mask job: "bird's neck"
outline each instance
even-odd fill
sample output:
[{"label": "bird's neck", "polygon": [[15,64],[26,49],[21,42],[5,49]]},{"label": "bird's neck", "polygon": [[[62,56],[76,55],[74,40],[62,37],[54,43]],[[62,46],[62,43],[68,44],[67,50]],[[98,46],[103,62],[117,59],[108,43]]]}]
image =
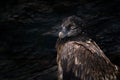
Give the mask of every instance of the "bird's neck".
[{"label": "bird's neck", "polygon": [[77,36],[63,38],[62,39],[58,38],[56,45],[56,47],[57,51],[61,50],[63,48],[64,44],[70,41],[76,41],[80,42],[78,41],[86,42],[87,39],[87,42],[90,38],[84,35],[75,35]]}]

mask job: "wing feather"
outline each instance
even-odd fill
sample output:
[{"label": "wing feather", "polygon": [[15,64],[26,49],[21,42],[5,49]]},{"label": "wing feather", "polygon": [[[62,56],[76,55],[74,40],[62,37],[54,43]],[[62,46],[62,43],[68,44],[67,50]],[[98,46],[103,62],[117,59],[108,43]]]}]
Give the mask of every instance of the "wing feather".
[{"label": "wing feather", "polygon": [[[58,64],[60,61],[61,66],[59,66],[63,69],[61,70],[62,72],[63,80],[92,80],[116,80],[116,75],[115,75],[117,70],[115,65],[113,65],[110,61],[105,55],[102,50],[98,47],[96,43],[92,41],[88,42],[84,42],[80,41],[79,42],[75,41],[71,41],[66,43],[65,42],[64,46],[62,46],[58,54]],[[58,66],[58,71],[60,71],[59,68]]]}]

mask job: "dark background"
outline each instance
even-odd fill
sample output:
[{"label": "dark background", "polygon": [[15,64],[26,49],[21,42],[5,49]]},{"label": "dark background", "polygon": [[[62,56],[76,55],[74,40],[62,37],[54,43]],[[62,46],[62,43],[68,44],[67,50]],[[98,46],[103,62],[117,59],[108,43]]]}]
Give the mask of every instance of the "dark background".
[{"label": "dark background", "polygon": [[57,34],[59,30],[59,26],[63,18],[64,18],[71,15],[76,15],[80,17],[84,20],[86,24],[86,28],[85,30],[93,40],[97,41],[96,42],[101,48],[113,63],[119,66],[120,66],[120,1],[118,0],[111,0],[107,1],[103,0],[0,0],[0,80],[56,80],[56,70],[57,72],[56,63],[56,54],[55,45],[57,38]]}]

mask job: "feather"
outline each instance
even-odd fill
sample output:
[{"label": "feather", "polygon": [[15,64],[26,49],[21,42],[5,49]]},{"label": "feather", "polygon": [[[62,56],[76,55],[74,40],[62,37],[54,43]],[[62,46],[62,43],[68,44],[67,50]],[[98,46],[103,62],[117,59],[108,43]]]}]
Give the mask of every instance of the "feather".
[{"label": "feather", "polygon": [[118,66],[115,65],[111,63],[111,62],[106,56],[104,53],[94,41],[88,37],[87,36],[84,32],[83,27],[84,21],[80,18],[75,16],[71,16],[67,18],[66,19],[62,24],[62,29],[59,33],[59,39],[58,39],[56,44],[57,54],[58,73],[58,80],[120,80],[120,71],[118,67]]},{"label": "feather", "polygon": [[[59,80],[117,80],[117,76],[116,76],[118,71],[118,67],[117,66],[112,64],[108,58],[107,58],[103,52],[94,41],[88,41],[90,42],[86,41],[84,42],[82,41],[66,41],[68,42],[57,44],[62,46],[59,46],[58,53],[58,65],[62,65],[60,66],[58,66],[58,72],[61,73],[57,76],[60,76],[61,79]],[[61,76],[62,74],[62,78]]]}]

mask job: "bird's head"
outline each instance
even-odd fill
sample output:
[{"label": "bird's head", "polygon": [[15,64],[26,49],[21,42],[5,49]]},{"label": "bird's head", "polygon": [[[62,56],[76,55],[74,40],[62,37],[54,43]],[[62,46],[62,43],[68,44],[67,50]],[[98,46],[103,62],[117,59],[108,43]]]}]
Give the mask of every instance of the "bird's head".
[{"label": "bird's head", "polygon": [[81,30],[83,25],[83,20],[80,18],[76,16],[69,16],[71,17],[66,17],[68,18],[64,19],[62,24],[61,25],[62,30],[59,32],[59,38],[62,38],[75,36],[81,33],[83,31]]}]

